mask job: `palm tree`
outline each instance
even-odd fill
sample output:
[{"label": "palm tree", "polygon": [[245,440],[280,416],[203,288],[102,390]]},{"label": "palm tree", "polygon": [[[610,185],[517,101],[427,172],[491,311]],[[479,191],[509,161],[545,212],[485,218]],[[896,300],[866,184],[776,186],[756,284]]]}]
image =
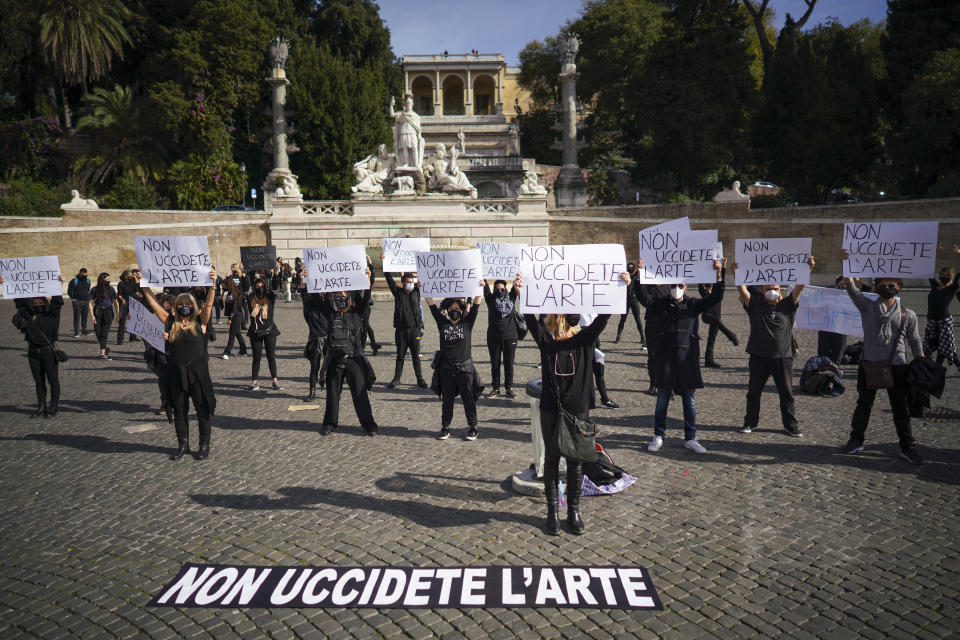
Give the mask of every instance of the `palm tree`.
[{"label": "palm tree", "polygon": [[69,85],[82,85],[84,94],[87,94],[87,83],[103,76],[110,68],[114,55],[122,57],[123,45],[133,43],[123,22],[133,15],[120,0],[42,0],[39,12],[40,41],[44,59],[53,66],[56,76],[58,99],[63,106],[64,126],[70,128],[70,115],[62,95],[62,83]]},{"label": "palm tree", "polygon": [[140,104],[130,88],[115,85],[114,89],[96,88],[85,99],[86,114],[78,120],[77,131],[90,131],[94,138],[94,146],[91,151],[80,156],[74,163],[73,168],[83,184],[102,183],[110,177],[122,173],[133,175],[144,184],[149,180],[159,181],[163,166],[164,149],[154,136],[150,135]]}]

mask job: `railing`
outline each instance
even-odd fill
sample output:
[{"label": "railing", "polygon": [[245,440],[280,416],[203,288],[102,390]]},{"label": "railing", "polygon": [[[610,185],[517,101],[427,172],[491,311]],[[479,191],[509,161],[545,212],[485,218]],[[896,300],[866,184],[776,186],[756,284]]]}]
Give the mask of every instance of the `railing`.
[{"label": "railing", "polygon": [[304,201],[302,205],[302,210],[305,215],[341,215],[350,216],[354,215],[353,201]]},{"label": "railing", "polygon": [[522,166],[522,158],[519,156],[471,156],[463,159],[468,163],[466,167],[462,167],[462,163],[457,164],[465,169],[491,168],[495,169],[506,168],[514,168]]},{"label": "railing", "polygon": [[466,213],[491,214],[518,214],[518,205],[516,200],[487,200],[465,201]]},{"label": "railing", "polygon": [[505,59],[502,54],[435,54],[431,55],[408,55],[402,56],[402,63],[423,62],[501,62]]}]

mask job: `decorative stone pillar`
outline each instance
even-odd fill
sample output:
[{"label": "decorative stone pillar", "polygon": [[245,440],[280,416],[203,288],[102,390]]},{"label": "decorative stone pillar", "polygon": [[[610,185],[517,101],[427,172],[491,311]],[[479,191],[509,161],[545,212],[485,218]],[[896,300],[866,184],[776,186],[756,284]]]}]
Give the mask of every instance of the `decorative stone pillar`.
[{"label": "decorative stone pillar", "polygon": [[288,131],[285,109],[286,97],[286,88],[292,85],[285,75],[285,65],[289,50],[289,41],[278,36],[271,43],[269,50],[274,63],[271,76],[265,79],[272,92],[272,122],[273,168],[266,178],[263,186],[265,210],[276,213],[278,207],[285,209],[285,215],[289,215],[291,208],[298,208],[303,199],[297,183],[297,176],[290,171],[288,153],[297,151],[296,147],[287,143]]},{"label": "decorative stone pillar", "polygon": [[574,208],[586,206],[586,189],[587,185],[577,161],[577,124],[576,81],[579,76],[576,70],[575,57],[579,47],[579,40],[574,36],[562,37],[561,46],[563,54],[563,66],[559,76],[562,86],[562,133],[563,165],[554,186],[557,208]]}]

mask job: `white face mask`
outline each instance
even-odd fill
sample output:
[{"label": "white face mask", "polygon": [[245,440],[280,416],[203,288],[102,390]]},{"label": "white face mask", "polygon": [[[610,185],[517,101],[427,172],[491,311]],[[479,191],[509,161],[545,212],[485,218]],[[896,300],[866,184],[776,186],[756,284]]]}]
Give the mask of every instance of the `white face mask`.
[{"label": "white face mask", "polygon": [[769,290],[764,293],[764,297],[769,301],[773,302],[774,301],[778,301],[780,298],[780,292],[776,290]]},{"label": "white face mask", "polygon": [[414,283],[410,282],[406,282],[408,283],[404,283],[404,289],[409,292],[413,290],[414,288]]},{"label": "white face mask", "polygon": [[685,292],[684,288],[678,287],[670,287],[670,292],[671,296],[676,300],[679,300],[683,298]]}]

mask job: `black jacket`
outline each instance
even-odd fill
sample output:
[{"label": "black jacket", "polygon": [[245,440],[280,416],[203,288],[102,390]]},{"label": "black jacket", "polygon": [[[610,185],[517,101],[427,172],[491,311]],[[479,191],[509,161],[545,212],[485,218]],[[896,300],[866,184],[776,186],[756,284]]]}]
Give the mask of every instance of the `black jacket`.
[{"label": "black jacket", "polygon": [[395,300],[393,326],[398,329],[409,329],[416,328],[423,329],[423,322],[420,303],[421,299],[419,287],[415,285],[413,291],[406,293],[402,287],[397,285],[391,273],[385,273],[385,279]]},{"label": "black jacket", "polygon": [[31,304],[31,299],[16,299],[17,312],[13,319],[13,324],[22,332],[30,350],[36,350],[48,347],[57,341],[60,321],[60,314],[64,303],[63,296],[55,296],[50,299],[50,304],[44,312],[35,313]]},{"label": "black jacket", "polygon": [[75,277],[68,283],[67,294],[72,300],[81,301],[85,303],[89,300],[89,296],[91,289],[91,282],[89,278],[85,278]]},{"label": "black jacket", "polygon": [[515,289],[511,289],[506,300],[500,300],[495,293],[485,286],[483,290],[485,300],[488,310],[488,320],[487,339],[494,342],[518,339],[516,315],[516,302],[520,293]]},{"label": "black jacket", "polygon": [[[710,324],[721,319],[722,315],[722,303],[717,303],[705,309],[702,313],[702,318],[704,322]],[[709,295],[704,284],[698,284],[698,291],[701,298],[705,298]],[[723,275],[725,278],[725,269]]]}]

